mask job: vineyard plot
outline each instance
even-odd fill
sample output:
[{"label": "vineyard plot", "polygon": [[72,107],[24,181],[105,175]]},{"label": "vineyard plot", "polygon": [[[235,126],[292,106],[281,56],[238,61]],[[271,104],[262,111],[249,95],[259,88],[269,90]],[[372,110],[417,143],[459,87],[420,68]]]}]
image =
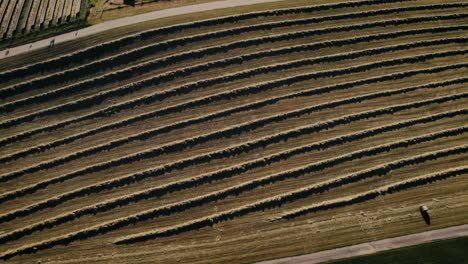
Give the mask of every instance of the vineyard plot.
[{"label": "vineyard plot", "polygon": [[[52,26],[59,26],[60,24],[77,22],[83,18],[79,13],[82,7],[87,4],[86,1],[76,3],[66,0],[9,0],[7,1],[3,1],[0,5],[0,27],[2,36],[0,40],[7,39],[29,33],[32,29],[39,30]],[[70,19],[73,17],[73,21]]]}]

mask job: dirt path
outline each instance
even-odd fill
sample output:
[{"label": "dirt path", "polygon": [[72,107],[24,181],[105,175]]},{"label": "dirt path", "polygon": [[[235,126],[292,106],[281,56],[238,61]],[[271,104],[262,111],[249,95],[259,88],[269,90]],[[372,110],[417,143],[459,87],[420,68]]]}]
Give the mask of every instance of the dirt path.
[{"label": "dirt path", "polygon": [[310,254],[260,262],[257,264],[288,264],[292,263],[297,264],[308,263],[306,264],[316,263],[362,255],[372,254],[377,252],[431,242],[432,241],[459,237],[468,236],[468,224],[458,226],[435,230],[403,236],[364,243],[346,247],[323,251]]},{"label": "dirt path", "polygon": [[138,23],[161,18],[199,12],[239,6],[270,2],[283,1],[281,0],[224,0],[212,2],[167,9],[114,20],[108,21],[75,31],[70,32],[31,43],[0,51],[0,59],[13,56],[47,47],[53,42],[56,44],[88,36],[112,29]]}]

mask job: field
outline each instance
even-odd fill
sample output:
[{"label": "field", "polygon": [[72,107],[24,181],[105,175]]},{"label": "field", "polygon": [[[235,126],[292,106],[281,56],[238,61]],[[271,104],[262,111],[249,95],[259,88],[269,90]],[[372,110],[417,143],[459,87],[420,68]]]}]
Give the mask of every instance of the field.
[{"label": "field", "polygon": [[77,24],[83,21],[85,17],[87,0],[5,0],[0,3],[0,41],[6,42],[14,37],[20,37],[31,33],[42,34],[46,29],[64,25]]},{"label": "field", "polygon": [[455,264],[464,262],[468,257],[466,250],[465,250],[468,246],[468,237],[459,238],[434,242],[411,247],[388,251],[376,254],[366,256],[351,258],[329,263],[342,264],[358,264],[376,263],[377,260],[380,263],[394,263],[396,262],[406,264],[424,264],[428,263],[432,264],[445,263]]},{"label": "field", "polygon": [[[10,263],[60,263],[83,262],[124,263],[154,262],[169,263],[245,263],[307,253],[468,222],[468,141],[467,40],[468,4],[460,1],[422,0],[412,1],[380,0],[334,1],[291,1],[291,7],[263,4],[245,12],[164,26],[54,55],[44,53],[28,63],[11,59],[0,67],[0,258]],[[431,225],[426,225],[418,210],[423,203],[430,208]]]}]

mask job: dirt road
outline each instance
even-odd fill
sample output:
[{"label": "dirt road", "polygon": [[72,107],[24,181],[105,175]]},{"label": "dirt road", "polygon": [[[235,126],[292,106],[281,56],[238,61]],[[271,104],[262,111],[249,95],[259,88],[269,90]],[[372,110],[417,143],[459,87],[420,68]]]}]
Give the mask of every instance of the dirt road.
[{"label": "dirt road", "polygon": [[257,264],[288,264],[292,263],[297,264],[306,264],[316,263],[362,255],[365,255],[387,250],[415,245],[429,242],[437,240],[468,236],[468,224],[458,226],[435,230],[398,237],[386,239],[340,248],[318,252],[310,254],[273,260],[269,261],[260,262]]},{"label": "dirt road", "polygon": [[75,31],[70,32],[31,43],[0,51],[0,59],[17,55],[39,49],[48,47],[53,41],[54,45],[68,41],[88,36],[112,29],[138,23],[161,18],[199,12],[246,5],[268,2],[283,1],[281,0],[224,0],[222,1],[217,1],[201,4],[180,7],[161,10],[124,18],[108,21]]}]

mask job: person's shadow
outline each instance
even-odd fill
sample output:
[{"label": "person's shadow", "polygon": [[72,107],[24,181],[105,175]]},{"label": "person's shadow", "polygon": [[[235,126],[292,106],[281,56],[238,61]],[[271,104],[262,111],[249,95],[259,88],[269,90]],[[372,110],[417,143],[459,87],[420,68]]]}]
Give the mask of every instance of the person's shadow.
[{"label": "person's shadow", "polygon": [[424,220],[427,225],[430,225],[431,223],[430,215],[429,214],[427,208],[421,207],[420,210],[422,216]]}]

